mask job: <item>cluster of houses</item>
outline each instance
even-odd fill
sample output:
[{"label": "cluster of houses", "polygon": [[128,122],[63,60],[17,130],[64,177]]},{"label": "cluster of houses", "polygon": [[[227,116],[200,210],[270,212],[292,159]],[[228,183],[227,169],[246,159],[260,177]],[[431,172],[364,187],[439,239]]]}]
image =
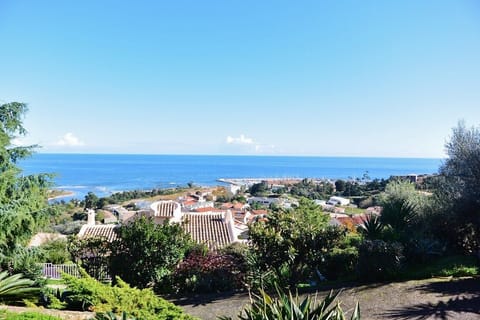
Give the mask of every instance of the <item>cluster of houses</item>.
[{"label": "cluster of houses", "polygon": [[[140,210],[134,211],[129,211],[122,207],[117,205],[106,207],[111,214],[106,214],[103,222],[119,222],[127,224],[139,217],[145,216],[152,219],[156,224],[162,224],[166,221],[181,223],[194,241],[204,244],[210,249],[216,250],[234,242],[245,242],[249,222],[266,216],[268,210],[252,210],[248,204],[236,203],[223,203],[220,208],[216,208],[213,201],[206,200],[208,193],[200,194],[193,194],[180,198],[175,201],[160,201],[142,204]],[[109,241],[113,241],[116,236],[115,229],[119,225],[115,223],[95,224],[95,211],[89,209],[87,223],[83,225],[78,234],[79,237],[102,237]],[[278,201],[279,204],[290,206],[292,204]]]},{"label": "cluster of houses", "polygon": [[[253,209],[256,203],[264,207],[274,204],[287,208],[299,204],[293,200],[289,200],[278,197],[250,197],[246,203],[222,203],[220,207],[215,207],[214,202],[208,199],[209,193],[198,193],[179,198],[175,201],[159,201],[140,204],[140,210],[134,211],[129,211],[120,206],[111,206],[107,208],[112,214],[105,216],[105,222],[119,222],[127,224],[139,217],[145,216],[153,219],[155,223],[162,224],[167,221],[181,223],[194,241],[206,245],[209,249],[214,250],[224,247],[235,242],[244,242],[248,237],[248,224],[261,219],[265,219],[268,213],[266,209]],[[349,199],[334,196],[327,201],[316,201],[325,211],[329,212],[331,225],[359,225],[366,219],[366,215],[358,215],[351,217],[344,213],[344,206],[349,205]],[[116,238],[115,228],[119,227],[117,223],[95,224],[95,211],[89,210],[87,224],[83,225],[78,235],[80,237],[103,237],[108,241],[112,241]],[[372,207],[368,213],[378,214],[381,208]]]}]

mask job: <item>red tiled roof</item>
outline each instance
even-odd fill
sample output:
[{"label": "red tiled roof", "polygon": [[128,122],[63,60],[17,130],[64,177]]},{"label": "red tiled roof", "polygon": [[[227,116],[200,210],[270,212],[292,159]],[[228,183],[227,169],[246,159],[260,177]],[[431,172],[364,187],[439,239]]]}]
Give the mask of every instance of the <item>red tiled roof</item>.
[{"label": "red tiled roof", "polygon": [[186,222],[184,225],[185,230],[189,233],[196,242],[206,244],[209,249],[213,250],[221,248],[231,243],[232,235],[227,223],[224,221],[222,213],[201,214],[191,213],[187,213],[184,217]]},{"label": "red tiled roof", "polygon": [[105,224],[107,225],[102,225],[86,226],[83,233],[82,232],[81,237],[99,237],[104,238],[108,241],[111,242],[117,239],[117,234],[114,229],[118,226],[114,224]]},{"label": "red tiled roof", "polygon": [[233,205],[233,208],[236,210],[242,210],[240,209],[244,208],[244,204],[240,203],[237,203]]},{"label": "red tiled roof", "polygon": [[263,214],[267,214],[268,212],[267,210],[263,209],[259,209],[257,210],[252,210],[252,214],[257,215]]},{"label": "red tiled roof", "polygon": [[206,207],[202,208],[198,208],[193,211],[200,213],[211,212],[224,212],[225,210],[218,209],[213,207]]},{"label": "red tiled roof", "polygon": [[235,206],[231,203],[223,203],[221,206],[221,208],[225,209],[229,209]]}]

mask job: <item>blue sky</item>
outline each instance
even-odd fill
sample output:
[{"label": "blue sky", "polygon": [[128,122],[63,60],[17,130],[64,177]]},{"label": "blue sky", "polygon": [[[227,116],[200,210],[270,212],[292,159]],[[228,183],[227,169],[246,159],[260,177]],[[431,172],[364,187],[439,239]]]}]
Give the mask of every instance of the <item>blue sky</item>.
[{"label": "blue sky", "polygon": [[441,157],[452,128],[462,119],[469,125],[480,125],[480,1],[354,1],[283,1],[279,0],[203,1],[42,1],[0,0],[0,102],[19,101],[28,103],[30,109],[24,122],[30,134],[16,143],[37,143],[43,146],[41,152],[191,154],[252,154],[346,156]]}]

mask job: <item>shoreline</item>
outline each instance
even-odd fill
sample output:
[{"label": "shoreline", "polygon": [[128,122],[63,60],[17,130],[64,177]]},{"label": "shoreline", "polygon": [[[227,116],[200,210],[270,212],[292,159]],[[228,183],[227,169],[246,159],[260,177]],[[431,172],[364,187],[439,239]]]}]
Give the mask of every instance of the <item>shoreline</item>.
[{"label": "shoreline", "polygon": [[47,198],[48,201],[64,198],[74,196],[75,194],[75,192],[68,190],[57,190],[62,192],[61,193],[61,194],[50,197]]}]

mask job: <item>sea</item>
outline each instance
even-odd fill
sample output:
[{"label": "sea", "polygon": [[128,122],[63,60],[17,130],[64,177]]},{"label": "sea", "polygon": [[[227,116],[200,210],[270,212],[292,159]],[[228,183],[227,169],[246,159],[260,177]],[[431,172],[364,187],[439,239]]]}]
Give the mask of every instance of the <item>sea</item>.
[{"label": "sea", "polygon": [[120,191],[133,190],[149,190],[157,188],[170,188],[178,186],[186,186],[189,182],[201,186],[223,185],[217,179],[306,178],[331,179],[351,179],[362,178],[365,174],[372,178],[388,178],[393,175],[420,174],[432,174],[438,172],[443,159],[421,158],[390,158],[344,157],[284,156],[236,156],[214,155],[144,155],[102,154],[62,154],[38,153],[29,158],[21,161],[19,165],[23,170],[23,174],[53,173],[55,188],[70,191],[74,194],[63,199],[67,201],[72,198],[81,199],[90,191],[101,197]]}]

